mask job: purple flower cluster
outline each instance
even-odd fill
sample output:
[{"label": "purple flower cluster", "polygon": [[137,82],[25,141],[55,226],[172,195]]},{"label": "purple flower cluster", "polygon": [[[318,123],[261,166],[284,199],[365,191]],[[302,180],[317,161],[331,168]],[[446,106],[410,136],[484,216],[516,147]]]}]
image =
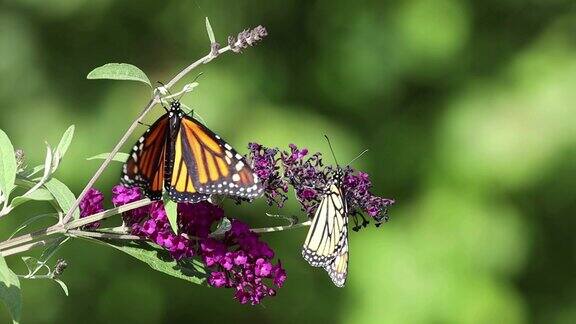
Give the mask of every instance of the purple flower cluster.
[{"label": "purple flower cluster", "polygon": [[[191,257],[197,255],[202,259],[206,267],[210,272],[208,279],[209,285],[220,288],[235,288],[234,298],[243,303],[259,304],[264,297],[275,295],[276,290],[266,285],[265,279],[271,280],[276,287],[280,288],[286,279],[286,273],[280,263],[273,265],[271,261],[274,256],[274,252],[266,243],[259,240],[259,236],[251,231],[247,225],[237,220],[232,220],[230,229],[219,237],[211,237],[213,226],[224,218],[224,213],[221,208],[208,202],[204,201],[194,204],[178,204],[177,217],[179,234],[174,233],[170,225],[162,202],[155,202],[148,206],[132,210],[123,215],[126,225],[130,227],[132,234],[145,237],[167,250],[175,260]],[[113,203],[117,206],[140,200],[143,196],[138,188],[130,188],[119,185],[113,188]]]},{"label": "purple flower cluster", "polygon": [[[79,205],[80,211],[80,219],[103,211],[104,209],[103,205],[104,197],[102,193],[94,188],[90,188],[86,193]],[[95,229],[99,227],[101,222],[97,221],[83,226],[84,229]]]},{"label": "purple flower cluster", "polygon": [[[290,143],[288,151],[282,151],[277,148],[267,148],[257,143],[250,143],[248,157],[252,164],[254,170],[265,183],[265,196],[270,204],[280,201],[277,205],[281,208],[287,197],[287,183],[292,186],[303,211],[310,217],[312,217],[329,183],[334,180],[336,175],[341,170],[331,166],[324,166],[322,162],[322,153],[308,154],[308,149],[298,149],[296,145]],[[351,167],[347,167],[343,170],[344,176],[341,186],[346,199],[350,215],[362,217],[364,227],[368,223],[361,214],[366,213],[374,219],[377,226],[388,220],[387,207],[394,204],[394,200],[375,196],[369,191],[372,185],[367,173],[354,171]],[[281,195],[281,199],[276,198]]]},{"label": "purple flower cluster", "polygon": [[382,223],[388,221],[387,208],[396,202],[392,199],[388,199],[373,195],[370,191],[372,184],[368,174],[360,171],[355,174],[353,169],[349,169],[345,174],[342,185],[345,193],[350,212],[354,214],[358,214],[362,211],[366,213],[376,221],[376,225],[378,226]]},{"label": "purple flower cluster", "polygon": [[259,236],[255,233],[251,232],[248,225],[238,220],[232,220],[231,228],[224,236],[224,240],[217,240],[210,238],[202,239],[200,246],[204,262],[212,271],[208,280],[209,284],[214,287],[235,288],[234,298],[243,304],[247,303],[256,304],[260,303],[263,298],[276,295],[276,290],[267,285],[266,278],[279,288],[283,285],[286,278],[286,273],[279,262],[275,266],[271,261],[275,254],[265,242],[259,240]]},{"label": "purple flower cluster", "polygon": [[289,144],[290,151],[285,151],[281,152],[281,156],[282,166],[284,170],[284,176],[294,188],[296,196],[304,212],[312,217],[322,197],[322,194],[328,183],[328,178],[323,166],[321,153],[316,153],[312,155],[308,156],[308,149],[299,149],[293,144]]},{"label": "purple flower cluster", "polygon": [[[183,236],[173,232],[168,219],[163,203],[157,200],[150,205],[132,210],[124,214],[123,218],[127,226],[130,226],[132,234],[145,237],[168,251],[175,260],[179,260],[183,258],[192,257],[194,254],[193,243]],[[143,196],[138,188],[130,188],[119,185],[113,188],[113,203],[117,206],[136,201],[142,198]]]},{"label": "purple flower cluster", "polygon": [[275,205],[279,207],[283,207],[285,202],[288,198],[287,196],[288,188],[288,183],[280,173],[280,159],[278,156],[278,149],[274,149],[266,148],[259,144],[255,143],[250,143],[248,146],[250,152],[249,156],[252,163],[252,170],[256,173],[263,183],[264,189],[264,196],[270,206]]}]

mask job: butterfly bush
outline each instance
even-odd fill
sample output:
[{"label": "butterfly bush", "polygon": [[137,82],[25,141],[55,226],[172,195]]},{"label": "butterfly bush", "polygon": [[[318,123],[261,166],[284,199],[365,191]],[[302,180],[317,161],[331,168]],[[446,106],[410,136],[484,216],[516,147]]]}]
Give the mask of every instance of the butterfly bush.
[{"label": "butterfly bush", "polygon": [[[130,233],[144,238],[163,248],[177,261],[194,257],[201,261],[207,271],[207,282],[211,287],[232,289],[236,300],[243,304],[259,304],[264,298],[276,295],[277,290],[284,285],[287,275],[280,261],[274,261],[275,253],[269,245],[260,239],[259,234],[253,232],[247,224],[237,219],[231,219],[229,226],[225,231],[215,231],[219,224],[223,224],[227,219],[222,208],[206,201],[193,204],[181,203],[177,204],[177,234],[173,230],[162,201],[155,201],[149,205],[128,211],[123,214],[123,220]],[[342,168],[324,165],[321,153],[310,154],[307,149],[290,144],[287,150],[266,147],[257,143],[250,143],[247,158],[253,170],[263,182],[265,199],[270,206],[283,207],[288,198],[289,188],[293,187],[295,198],[308,217],[312,218],[329,184],[333,182],[337,175],[343,175],[340,185],[344,193],[349,212],[356,224],[353,229],[357,230],[369,223],[362,215],[367,214],[378,225],[388,220],[387,209],[395,200],[380,197],[371,193],[372,183],[368,174],[349,167]],[[145,198],[139,188],[119,185],[112,188],[112,203],[117,207]],[[80,204],[82,218],[103,210],[103,194],[91,188]],[[99,228],[99,222],[86,225],[86,230]],[[358,223],[357,217],[362,217],[362,223]]]}]

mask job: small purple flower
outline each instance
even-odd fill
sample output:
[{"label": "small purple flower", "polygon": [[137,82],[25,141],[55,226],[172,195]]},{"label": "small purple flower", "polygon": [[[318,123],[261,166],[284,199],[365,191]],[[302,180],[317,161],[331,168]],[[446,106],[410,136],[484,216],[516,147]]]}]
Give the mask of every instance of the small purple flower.
[{"label": "small purple flower", "polygon": [[277,265],[273,267],[272,272],[274,279],[273,281],[276,286],[280,288],[282,287],[287,277],[285,269],[282,268],[280,260]]},{"label": "small purple flower", "polygon": [[136,201],[142,198],[143,196],[139,188],[137,187],[127,187],[123,185],[117,185],[112,189],[113,196],[112,201],[115,206],[120,206],[132,202]]},{"label": "small purple flower", "polygon": [[[104,197],[102,193],[94,188],[90,188],[85,195],[81,201],[79,206],[80,210],[80,217],[83,218],[103,211],[104,209],[103,205]],[[97,221],[83,226],[84,229],[96,229],[100,227],[100,223],[101,222]]]},{"label": "small purple flower", "polygon": [[227,281],[226,274],[223,272],[212,272],[209,277],[208,281],[210,285],[214,287],[219,288],[223,287],[227,285]]},{"label": "small purple flower", "polygon": [[234,265],[233,258],[233,253],[229,252],[228,252],[220,259],[219,264],[226,270],[230,270],[232,269]]},{"label": "small purple flower", "polygon": [[241,266],[246,264],[247,260],[248,260],[246,254],[242,251],[240,251],[236,253],[234,259],[234,264],[237,265]]},{"label": "small purple flower", "polygon": [[156,222],[155,221],[150,219],[151,220],[148,220],[142,225],[141,230],[144,233],[148,235],[151,235],[157,231],[156,224]]},{"label": "small purple flower", "polygon": [[269,276],[272,270],[272,264],[268,262],[262,258],[260,258],[256,260],[255,265],[255,273],[256,275],[261,277],[265,277]]},{"label": "small purple flower", "polygon": [[311,188],[303,188],[300,192],[299,196],[305,201],[310,201],[316,199],[317,195],[317,191]]},{"label": "small purple flower", "polygon": [[224,217],[224,213],[223,209],[206,201],[203,201],[195,204],[179,203],[177,208],[179,229],[183,232],[189,235],[201,238],[207,238],[211,231],[211,228],[214,223],[220,221]]},{"label": "small purple flower", "polygon": [[[115,185],[112,190],[112,201],[115,206],[119,206],[123,205],[140,200],[144,197],[140,189],[136,187],[127,187],[123,185]],[[127,212],[123,213],[123,218],[127,225],[133,227],[134,231],[138,232],[139,226],[132,226],[139,223],[148,216],[150,209],[149,205],[141,208],[134,209]]]}]

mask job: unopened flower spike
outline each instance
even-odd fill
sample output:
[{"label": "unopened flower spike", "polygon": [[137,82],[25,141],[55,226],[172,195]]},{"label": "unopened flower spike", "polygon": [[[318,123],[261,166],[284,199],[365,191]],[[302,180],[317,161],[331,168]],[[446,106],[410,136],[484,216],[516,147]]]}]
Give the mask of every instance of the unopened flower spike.
[{"label": "unopened flower spike", "polygon": [[231,50],[237,53],[241,52],[242,50],[254,45],[268,35],[266,28],[260,25],[251,30],[247,29],[239,33],[236,37],[230,36],[228,38],[228,45],[230,46]]}]

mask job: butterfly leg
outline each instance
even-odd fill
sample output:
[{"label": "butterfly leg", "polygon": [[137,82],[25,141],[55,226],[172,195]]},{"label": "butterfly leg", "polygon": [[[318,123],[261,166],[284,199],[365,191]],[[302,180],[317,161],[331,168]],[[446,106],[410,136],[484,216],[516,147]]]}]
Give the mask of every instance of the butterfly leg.
[{"label": "butterfly leg", "polygon": [[143,123],[139,121],[138,124],[145,126],[149,128],[151,127],[151,125]]},{"label": "butterfly leg", "polygon": [[359,225],[357,213],[354,213],[352,216],[353,221],[355,225],[352,229],[356,232],[358,232],[360,230],[361,226]]},{"label": "butterfly leg", "polygon": [[364,228],[368,226],[369,225],[369,221],[367,220],[366,219],[363,214],[360,214],[360,216],[362,219],[362,227],[364,227]]}]

